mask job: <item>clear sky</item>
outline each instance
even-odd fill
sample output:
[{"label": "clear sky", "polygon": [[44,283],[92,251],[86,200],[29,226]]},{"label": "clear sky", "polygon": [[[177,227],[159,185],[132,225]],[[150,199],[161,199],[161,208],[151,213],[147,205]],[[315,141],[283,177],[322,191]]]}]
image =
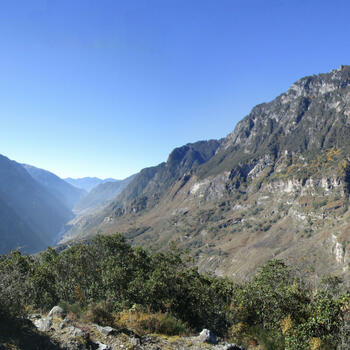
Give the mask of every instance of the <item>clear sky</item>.
[{"label": "clear sky", "polygon": [[165,161],[172,148],[203,139],[220,138],[232,131],[236,123],[246,115],[254,105],[272,99],[287,89],[295,81],[303,76],[328,71],[342,64],[350,64],[350,32],[349,25],[350,1],[330,0],[60,0],[0,0],[0,153],[19,162],[23,162],[52,171],[62,177],[77,177],[90,176],[123,178],[144,168]]}]

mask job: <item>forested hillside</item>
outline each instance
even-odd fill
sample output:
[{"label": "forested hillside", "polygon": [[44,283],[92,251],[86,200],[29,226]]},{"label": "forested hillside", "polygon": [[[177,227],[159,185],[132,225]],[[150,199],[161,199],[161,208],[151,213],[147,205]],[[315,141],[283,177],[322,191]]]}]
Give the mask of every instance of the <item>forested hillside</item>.
[{"label": "forested hillside", "polygon": [[[286,349],[290,350],[305,349],[334,349],[342,344],[349,345],[349,327],[350,295],[343,292],[342,280],[337,277],[324,277],[319,286],[307,283],[297,270],[279,260],[271,260],[261,267],[251,279],[244,281],[229,279],[207,274],[199,274],[190,257],[182,254],[175,247],[163,253],[152,253],[141,248],[132,248],[121,235],[97,236],[90,244],[80,244],[59,253],[50,248],[37,256],[22,256],[18,251],[0,257],[0,311],[1,329],[13,329],[10,322],[19,323],[16,329],[21,329],[19,315],[25,315],[29,310],[44,312],[58,304],[81,324],[96,323],[103,326],[111,326],[123,333],[128,329],[139,336],[149,333],[160,333],[170,335],[183,335],[196,333],[203,328],[208,328],[217,335],[251,349],[259,345],[265,349]],[[6,333],[0,333],[0,342],[11,342]]]}]

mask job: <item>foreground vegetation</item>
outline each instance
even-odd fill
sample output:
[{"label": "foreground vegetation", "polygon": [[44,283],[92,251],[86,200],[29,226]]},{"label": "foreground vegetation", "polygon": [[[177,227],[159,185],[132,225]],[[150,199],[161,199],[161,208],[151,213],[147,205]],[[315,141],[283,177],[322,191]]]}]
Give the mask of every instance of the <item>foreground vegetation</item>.
[{"label": "foreground vegetation", "polygon": [[[90,322],[130,329],[139,334],[158,333],[171,335],[186,334],[206,328],[213,330],[216,334],[246,346],[260,344],[266,349],[334,349],[346,344],[348,337],[348,319],[350,311],[350,293],[340,293],[341,280],[337,277],[327,277],[316,289],[309,286],[289,267],[282,261],[274,260],[261,267],[250,281],[240,282],[207,274],[199,274],[191,259],[174,248],[165,253],[152,253],[140,248],[131,248],[120,234],[110,236],[96,236],[91,243],[73,246],[59,253],[50,248],[37,256],[23,256],[17,251],[0,257],[0,329],[18,327],[27,314],[36,310],[46,311],[58,303],[74,316]],[[0,343],[6,335],[0,333]]]}]

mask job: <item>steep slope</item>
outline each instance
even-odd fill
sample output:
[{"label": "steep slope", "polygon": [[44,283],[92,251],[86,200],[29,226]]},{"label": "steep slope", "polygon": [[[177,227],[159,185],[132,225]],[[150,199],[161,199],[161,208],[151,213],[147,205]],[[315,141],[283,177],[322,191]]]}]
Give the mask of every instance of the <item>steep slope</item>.
[{"label": "steep slope", "polygon": [[109,206],[97,214],[80,217],[73,221],[71,229],[66,234],[64,241],[78,234],[87,235],[90,228],[94,232],[97,226],[106,220],[106,216],[111,212],[117,213],[116,215],[123,215],[127,213],[136,213],[147,208],[152,208],[157,205],[164,194],[169,188],[186,174],[186,178],[190,178],[189,173],[213,157],[220,145],[220,141],[212,140],[208,141],[201,141],[183,146],[175,149],[169,156],[167,162],[162,163],[154,167],[146,168],[136,175],[129,184],[123,191]]},{"label": "steep slope", "polygon": [[[150,201],[149,206],[154,206],[153,202],[157,202],[162,193],[168,189],[172,185],[190,171],[195,169],[209,160],[215,154],[221,142],[214,140],[209,141],[201,141],[180,147],[173,150],[169,156],[167,162],[157,165],[159,166],[143,169],[127,187],[112,205],[114,209],[117,207],[121,208],[133,201],[139,198],[143,198],[141,202]],[[131,211],[138,210],[137,205]]]},{"label": "steep slope", "polygon": [[87,194],[85,190],[75,187],[71,185],[54,174],[46,170],[40,169],[30,165],[22,164],[29,174],[38,182],[42,185],[59,200],[64,204],[65,204],[67,208],[71,210],[77,202]]},{"label": "steep slope", "polygon": [[77,214],[88,210],[90,212],[94,211],[99,208],[105,206],[112,200],[116,198],[126,187],[133,179],[136,175],[133,175],[123,180],[118,180],[111,182],[105,182],[100,184],[95,187],[84,197],[75,205],[74,210]]},{"label": "steep slope", "polygon": [[10,160],[6,157],[0,155],[0,199],[2,210],[3,210],[1,215],[4,219],[4,224],[2,230],[0,230],[2,239],[7,239],[3,246],[4,252],[21,246],[25,252],[33,252],[44,248],[48,245],[52,245],[55,241],[56,236],[60,231],[65,223],[73,217],[72,213],[54,196],[43,186],[32,178],[22,165]]},{"label": "steep slope", "polygon": [[75,178],[77,179],[71,178],[65,178],[64,180],[68,183],[76,187],[84,190],[87,192],[91,191],[93,188],[102,183],[116,181],[116,180],[112,178],[100,179],[96,177],[86,177],[82,178]]},{"label": "steep slope", "polygon": [[349,101],[350,66],[343,66],[327,74],[323,74],[303,78],[296,82],[288,91],[269,103],[264,103],[253,108],[252,112],[239,123],[233,132],[226,137],[219,153],[198,172],[200,176],[214,175],[226,170],[230,171],[241,164],[249,164],[267,155],[276,160],[284,152],[312,155],[318,154],[321,149],[328,149],[334,146],[343,147],[349,147],[350,116]]},{"label": "steep slope", "polygon": [[286,259],[303,269],[310,268],[316,277],[326,273],[342,273],[349,277],[350,212],[348,208],[350,187],[350,66],[343,66],[328,73],[300,79],[287,91],[271,102],[256,106],[221,143],[212,156],[189,172],[179,172],[177,181],[168,182],[152,181],[167,168],[166,163],[148,170],[150,180],[145,182],[136,192],[130,184],[113,204],[97,217],[84,218],[76,227],[77,237],[88,237],[97,233],[122,232],[136,244],[148,245],[160,249],[173,240],[181,247],[188,249],[195,258],[201,269],[214,271],[218,273],[244,277],[266,260],[274,257]]},{"label": "steep slope", "polygon": [[0,245],[0,254],[6,253],[13,249],[19,249],[33,251],[39,250],[46,246],[44,242],[37,233],[32,230],[28,224],[17,215],[15,211],[8,206],[0,199],[0,238],[1,236]]}]

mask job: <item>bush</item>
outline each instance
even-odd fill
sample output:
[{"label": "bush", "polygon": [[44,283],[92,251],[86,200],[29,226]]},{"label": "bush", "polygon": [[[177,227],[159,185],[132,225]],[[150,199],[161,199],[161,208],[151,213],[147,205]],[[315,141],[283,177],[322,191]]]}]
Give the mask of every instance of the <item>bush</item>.
[{"label": "bush", "polygon": [[77,303],[70,304],[70,303],[62,301],[62,302],[59,303],[59,305],[71,318],[76,319],[80,318],[84,311],[82,307],[82,306]]},{"label": "bush", "polygon": [[81,318],[82,318],[82,320],[86,322],[95,323],[102,326],[113,326],[114,324],[115,319],[113,314],[111,305],[105,302],[100,302],[100,303],[89,305],[87,309],[83,314]]},{"label": "bush", "polygon": [[17,251],[0,257],[0,320],[4,326],[9,324],[8,320],[18,320],[23,318],[28,307],[46,310],[58,304],[76,317],[102,325],[112,325],[129,328],[140,334],[149,333],[162,333],[170,335],[187,333],[191,329],[198,331],[207,327],[220,336],[226,335],[247,341],[261,342],[265,347],[279,349],[283,343],[285,349],[294,350],[310,347],[336,345],[347,339],[348,316],[350,308],[350,296],[340,294],[341,279],[334,277],[325,278],[317,291],[306,286],[293,270],[280,260],[271,260],[260,268],[251,280],[243,283],[235,283],[229,279],[207,274],[200,274],[196,268],[190,265],[191,260],[184,256],[175,248],[163,253],[152,253],[140,248],[132,248],[121,235],[97,236],[88,244],[78,244],[59,253],[50,248],[36,257],[23,256]]},{"label": "bush", "polygon": [[311,345],[315,349],[319,346],[329,349],[336,344],[340,344],[343,330],[343,320],[345,315],[346,305],[350,305],[346,297],[336,297],[339,293],[339,278],[332,277],[325,280],[318,291],[314,291],[302,283],[292,270],[281,261],[273,259],[261,267],[251,281],[241,285],[238,289],[231,307],[232,319],[236,325],[230,329],[229,335],[236,339],[245,339],[256,336],[266,348],[276,349],[297,350],[309,349]]}]

